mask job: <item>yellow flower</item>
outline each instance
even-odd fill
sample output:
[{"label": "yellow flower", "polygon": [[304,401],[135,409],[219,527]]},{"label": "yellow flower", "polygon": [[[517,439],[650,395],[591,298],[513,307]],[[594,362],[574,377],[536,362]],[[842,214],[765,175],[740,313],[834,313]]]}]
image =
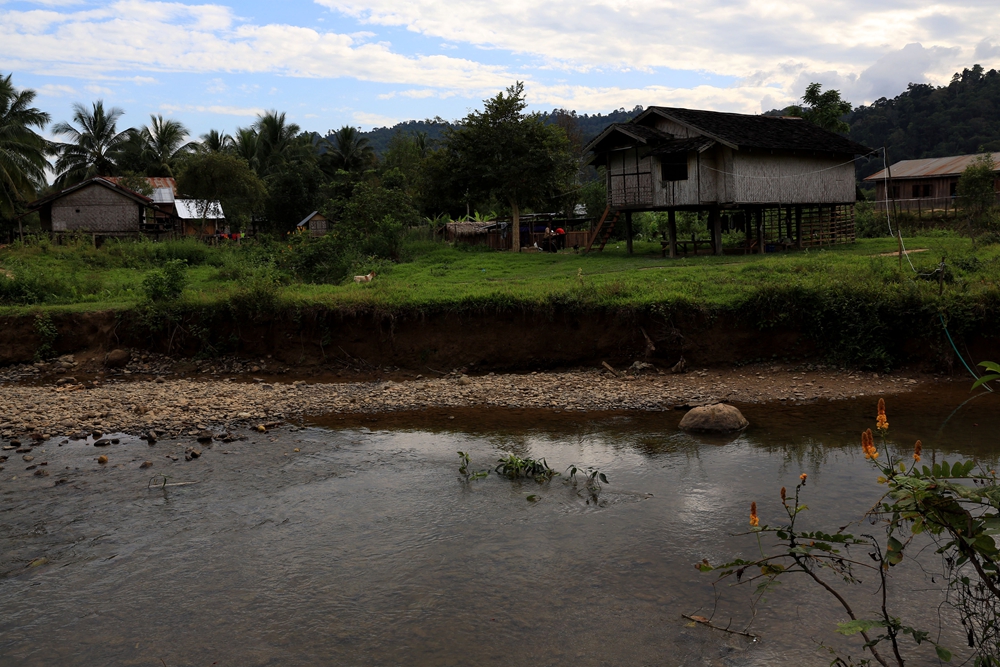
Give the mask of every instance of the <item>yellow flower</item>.
[{"label": "yellow flower", "polygon": [[917,440],[915,444],[913,458],[915,462],[920,462],[921,458],[922,450],[922,444],[920,440]]},{"label": "yellow flower", "polygon": [[878,404],[877,424],[876,428],[883,431],[888,429],[889,425],[886,418],[885,409],[885,400],[880,398]]},{"label": "yellow flower", "polygon": [[878,458],[879,454],[874,444],[872,430],[868,429],[862,433],[862,445],[866,460],[874,460]]},{"label": "yellow flower", "polygon": [[750,520],[749,522],[751,527],[759,527],[759,519],[757,515],[757,510],[756,503],[752,501],[751,507]]},{"label": "yellow flower", "polygon": [[786,501],[786,489],[785,487],[781,487],[780,494],[780,495],[783,505]]},{"label": "yellow flower", "polygon": [[802,473],[799,478],[800,479],[800,483],[804,485],[805,484],[807,479],[807,475],[806,473]]}]

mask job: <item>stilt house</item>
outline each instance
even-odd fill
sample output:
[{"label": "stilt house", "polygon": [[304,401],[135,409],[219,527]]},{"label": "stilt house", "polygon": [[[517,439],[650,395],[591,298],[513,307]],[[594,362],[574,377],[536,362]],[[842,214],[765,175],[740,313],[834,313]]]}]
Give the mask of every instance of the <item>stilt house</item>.
[{"label": "stilt house", "polygon": [[676,256],[679,243],[686,252],[688,241],[676,239],[675,211],[707,212],[711,241],[691,241],[696,252],[700,243],[710,246],[714,254],[722,254],[722,227],[745,231],[745,252],[854,241],[855,156],[870,154],[873,150],[800,119],[651,106],[630,122],[610,125],[585,148],[593,154],[591,164],[605,167],[608,207],[588,243],[603,248],[620,217],[624,215],[630,253],[632,244],[631,213],[638,211],[666,211],[670,213],[669,239],[663,241],[664,251]]}]

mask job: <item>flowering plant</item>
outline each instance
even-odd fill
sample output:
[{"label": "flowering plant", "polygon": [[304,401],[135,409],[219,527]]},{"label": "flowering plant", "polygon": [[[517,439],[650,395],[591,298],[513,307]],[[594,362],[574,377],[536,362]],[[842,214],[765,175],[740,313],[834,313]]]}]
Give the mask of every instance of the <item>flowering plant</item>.
[{"label": "flowering plant", "polygon": [[[844,532],[848,525],[835,532],[802,531],[800,515],[809,508],[799,502],[808,476],[802,474],[791,503],[783,486],[779,495],[787,520],[776,526],[762,525],[756,502],[751,503],[749,534],[756,536],[760,557],[750,560],[738,559],[715,567],[705,560],[695,566],[703,572],[716,571],[720,581],[736,585],[755,583],[757,588],[751,598],[752,624],[757,604],[778,579],[790,573],[802,573],[831,595],[851,619],[838,625],[838,632],[847,636],[860,635],[870,656],[861,663],[904,666],[904,637],[909,636],[916,645],[933,645],[939,660],[951,661],[951,651],[930,638],[930,632],[909,626],[891,612],[887,582],[891,569],[899,565],[919,534],[929,538],[943,558],[948,602],[959,614],[976,667],[1000,666],[1000,554],[993,536],[1000,533],[1000,494],[995,471],[978,468],[974,461],[922,465],[923,445],[918,439],[910,456],[895,455],[887,440],[888,426],[884,400],[879,400],[875,434],[870,428],[861,434],[862,453],[879,474],[877,481],[888,489],[865,517],[885,532],[882,540],[869,533],[857,536]],[[854,585],[863,583],[859,575],[865,571],[875,574],[882,607],[873,619],[858,616],[844,595],[834,587],[839,581]],[[762,538],[771,535],[777,539],[775,552],[766,554]],[[851,548],[867,551],[868,561],[851,555]],[[838,656],[833,665],[852,665]],[[710,625],[710,619],[696,618]]]}]

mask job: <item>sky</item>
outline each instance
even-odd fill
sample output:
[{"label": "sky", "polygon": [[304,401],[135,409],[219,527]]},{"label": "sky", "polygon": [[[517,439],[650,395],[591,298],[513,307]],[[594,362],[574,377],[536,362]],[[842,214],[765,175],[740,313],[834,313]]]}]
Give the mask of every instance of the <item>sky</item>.
[{"label": "sky", "polygon": [[1000,15],[993,0],[939,3],[915,0],[575,0],[306,0],[219,2],[155,2],[147,0],[38,0],[34,2],[0,0],[0,74],[13,73],[15,86],[37,90],[36,105],[58,121],[70,121],[74,102],[89,106],[95,99],[126,110],[119,128],[146,125],[153,113],[182,121],[194,135],[250,125],[261,111],[279,109],[304,129],[324,132],[346,125],[367,129],[436,116],[456,120],[517,80],[523,81],[531,110],[564,108],[588,114],[655,105],[756,113],[792,104],[812,80],[837,89],[855,105],[898,94],[911,82],[947,83],[953,73],[978,62],[988,69],[1000,66]]}]

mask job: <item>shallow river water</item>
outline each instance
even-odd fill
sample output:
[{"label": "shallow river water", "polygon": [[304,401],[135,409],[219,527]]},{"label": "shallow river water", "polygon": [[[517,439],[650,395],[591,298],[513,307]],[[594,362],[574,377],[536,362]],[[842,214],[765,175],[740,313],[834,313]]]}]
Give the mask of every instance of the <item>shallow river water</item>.
[{"label": "shallow river water", "polygon": [[[629,665],[829,665],[822,642],[858,656],[860,644],[835,638],[830,628],[845,617],[815,588],[791,581],[768,597],[753,626],[756,642],[688,622],[680,615],[713,613],[713,577],[692,567],[704,557],[714,562],[756,553],[754,538],[732,535],[746,529],[750,502],[757,501],[763,523],[779,522],[778,488],[794,486],[801,472],[809,475],[804,497],[813,526],[830,529],[861,516],[880,494],[875,475],[860,453],[859,432],[875,423],[873,399],[828,404],[743,407],[752,427],[736,438],[687,436],[676,429],[681,412],[641,415],[455,410],[391,416],[317,418],[303,430],[253,434],[247,442],[217,443],[192,462],[182,458],[188,443],[160,442],[154,448],[133,437],[100,451],[83,442],[45,443],[31,453],[48,464],[49,477],[35,478],[14,455],[0,478],[0,666],[15,665]],[[889,399],[891,434],[908,451],[919,436],[927,458],[970,456],[995,462],[1000,428],[1000,396],[973,398],[963,386],[939,388]],[[490,477],[466,484],[458,477],[458,450],[470,452],[474,469],[490,468],[502,452],[542,458],[559,471],[571,464],[597,467],[611,479],[595,503],[560,477],[545,485]],[[902,613],[938,633],[937,594],[917,568],[901,569],[891,583]],[[749,618],[746,589],[725,589],[713,621],[742,628]],[[858,588],[851,599],[862,613],[874,610],[878,601]],[[940,641],[959,648],[963,638],[945,620]],[[152,473],[166,473],[168,484],[196,483],[148,489]],[[925,650],[911,664],[937,664]],[[94,462],[102,452],[110,457],[106,467]],[[148,458],[153,469],[137,469]]]}]

